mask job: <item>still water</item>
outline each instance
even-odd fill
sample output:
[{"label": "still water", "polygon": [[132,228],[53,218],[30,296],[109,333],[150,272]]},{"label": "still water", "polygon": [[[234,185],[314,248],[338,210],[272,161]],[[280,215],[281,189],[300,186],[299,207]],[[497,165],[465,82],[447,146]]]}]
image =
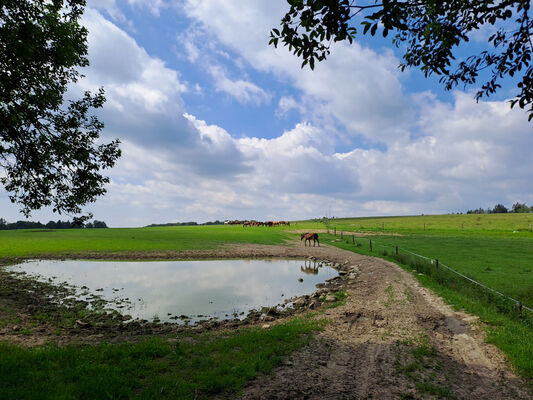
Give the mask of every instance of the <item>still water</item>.
[{"label": "still water", "polygon": [[57,261],[46,260],[26,262],[9,268],[17,272],[23,272],[39,280],[48,281],[59,284],[65,282],[77,288],[77,297],[87,299],[94,293],[110,301],[110,308],[139,319],[167,321],[176,321],[177,317],[184,315],[190,316],[191,322],[212,317],[220,319],[242,318],[250,310],[284,303],[285,299],[315,292],[315,285],[337,275],[337,271],[332,268],[316,262],[308,261],[270,259],[272,260],[224,260],[135,262]]}]

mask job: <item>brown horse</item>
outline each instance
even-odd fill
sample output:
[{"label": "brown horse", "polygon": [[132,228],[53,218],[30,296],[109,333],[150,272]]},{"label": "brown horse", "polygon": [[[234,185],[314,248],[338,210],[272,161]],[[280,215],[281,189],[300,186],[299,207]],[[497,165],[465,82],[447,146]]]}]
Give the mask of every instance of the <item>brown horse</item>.
[{"label": "brown horse", "polygon": [[317,233],[303,233],[301,236],[301,240],[305,239],[304,245],[306,246],[308,241],[309,241],[309,248],[310,246],[310,241],[313,240],[313,246],[314,248],[317,241],[318,243],[319,248],[320,246],[318,235]]}]

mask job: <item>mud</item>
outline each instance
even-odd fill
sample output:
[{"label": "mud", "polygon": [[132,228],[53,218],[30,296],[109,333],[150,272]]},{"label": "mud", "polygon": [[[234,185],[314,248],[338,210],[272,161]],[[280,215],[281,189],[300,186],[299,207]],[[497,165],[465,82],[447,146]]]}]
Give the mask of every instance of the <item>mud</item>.
[{"label": "mud", "polygon": [[[330,322],[307,347],[294,353],[271,375],[260,377],[246,385],[241,399],[420,399],[431,398],[528,399],[532,398],[525,381],[513,374],[500,350],[485,342],[484,332],[477,318],[452,309],[433,293],[420,285],[412,275],[394,264],[380,259],[363,256],[328,246],[306,247],[299,242],[283,246],[238,245],[207,251],[95,254],[72,254],[64,258],[125,259],[147,260],[153,259],[263,258],[272,257],[315,259],[330,263],[340,271],[340,278],[332,280],[312,295],[294,300],[298,305],[293,313],[312,311],[319,318],[326,318]],[[42,289],[29,280],[18,283],[0,268],[0,340],[32,345],[50,342],[125,341],[156,334],[170,335],[184,329],[212,329],[237,327],[243,323],[258,324],[266,328],[286,318],[286,314],[275,312],[261,312],[246,321],[209,322],[194,328],[173,325],[142,322],[124,323],[119,316],[100,316],[101,320],[81,320],[75,315],[65,319],[65,311],[46,299],[53,289]],[[325,307],[327,294],[339,290],[349,293],[343,304],[334,308]],[[34,318],[39,313],[45,316],[41,320]],[[20,285],[27,288],[21,296]]]}]

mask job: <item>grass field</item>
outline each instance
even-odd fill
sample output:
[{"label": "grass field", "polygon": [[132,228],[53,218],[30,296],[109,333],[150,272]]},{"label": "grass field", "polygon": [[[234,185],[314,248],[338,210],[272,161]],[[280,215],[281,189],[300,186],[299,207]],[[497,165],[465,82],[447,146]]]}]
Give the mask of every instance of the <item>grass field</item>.
[{"label": "grass field", "polygon": [[238,243],[280,244],[290,236],[281,227],[271,228],[244,228],[240,225],[234,226],[218,226],[199,226],[140,228],[42,230],[26,230],[0,231],[0,259],[49,255],[64,255],[88,252],[106,253],[117,252],[170,251],[209,249],[215,248],[225,244]]},{"label": "grass field", "polygon": [[278,325],[268,330],[257,328],[244,328],[229,334],[223,332],[202,334],[189,337],[173,338],[172,342],[159,338],[149,339],[140,343],[118,344],[103,344],[88,346],[47,346],[28,349],[0,343],[0,398],[5,399],[96,399],[205,399],[223,393],[227,395],[238,392],[246,382],[261,373],[268,373],[288,354],[307,343],[313,330],[321,329],[323,323],[306,319],[294,319],[287,323]]},{"label": "grass field", "polygon": [[[242,331],[242,344],[229,344],[224,336],[210,336],[206,342],[173,346],[165,342],[145,342],[134,345],[109,345],[60,348],[49,347],[29,350],[10,345],[0,345],[0,388],[14,398],[84,398],[90,387],[103,387],[110,393],[95,392],[95,396],[154,398],[168,398],[178,395],[193,398],[200,387],[198,398],[208,394],[239,391],[243,381],[236,378],[236,373],[250,377],[267,370],[294,348],[305,344],[308,333],[320,327],[309,321],[296,321],[283,328],[282,336],[288,340],[279,345],[272,344],[273,337],[254,331]],[[459,215],[337,219],[329,221],[329,229],[338,231],[337,236],[321,234],[321,241],[355,252],[389,259],[409,270],[408,262],[391,257],[393,246],[433,258],[509,296],[519,299],[526,305],[533,307],[533,233],[529,231],[533,214],[493,214],[489,215]],[[66,256],[87,253],[117,253],[212,249],[227,244],[239,243],[282,244],[285,240],[296,237],[292,230],[323,230],[327,227],[320,221],[298,221],[296,226],[272,228],[244,228],[240,226],[200,226],[116,229],[0,231],[0,259],[54,255]],[[528,320],[507,314],[465,285],[425,274],[413,274],[416,278],[439,294],[450,304],[479,316],[487,328],[488,339],[506,353],[514,366],[524,377],[533,380],[533,328]],[[218,358],[232,357],[233,348],[245,348],[250,336],[258,349],[246,360],[238,358],[228,371],[212,360],[204,366],[201,355],[212,344],[221,350],[208,350]],[[98,381],[95,370],[102,371],[120,386]],[[35,378],[41,384],[23,389],[20,384]],[[352,244],[351,232],[369,236],[355,238],[356,245]],[[15,365],[23,366],[26,372],[17,372]],[[214,376],[197,372],[207,368]],[[374,243],[374,252],[369,249],[369,239]],[[344,241],[339,241],[341,231],[345,232]],[[57,392],[55,387],[65,387],[64,391]]]}]

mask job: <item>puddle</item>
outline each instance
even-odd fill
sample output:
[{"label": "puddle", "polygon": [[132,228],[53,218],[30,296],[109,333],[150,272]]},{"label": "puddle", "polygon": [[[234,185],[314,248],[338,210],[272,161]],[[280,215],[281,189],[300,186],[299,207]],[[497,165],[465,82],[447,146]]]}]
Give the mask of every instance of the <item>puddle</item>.
[{"label": "puddle", "polygon": [[47,260],[26,262],[9,268],[13,272],[24,273],[41,281],[74,286],[77,298],[98,303],[97,296],[109,301],[106,307],[131,316],[135,319],[156,320],[163,322],[194,322],[211,318],[223,319],[244,318],[250,310],[283,304],[286,299],[314,292],[317,284],[339,274],[335,269],[314,261],[272,259],[268,260],[223,260],[135,262],[57,261]]}]

